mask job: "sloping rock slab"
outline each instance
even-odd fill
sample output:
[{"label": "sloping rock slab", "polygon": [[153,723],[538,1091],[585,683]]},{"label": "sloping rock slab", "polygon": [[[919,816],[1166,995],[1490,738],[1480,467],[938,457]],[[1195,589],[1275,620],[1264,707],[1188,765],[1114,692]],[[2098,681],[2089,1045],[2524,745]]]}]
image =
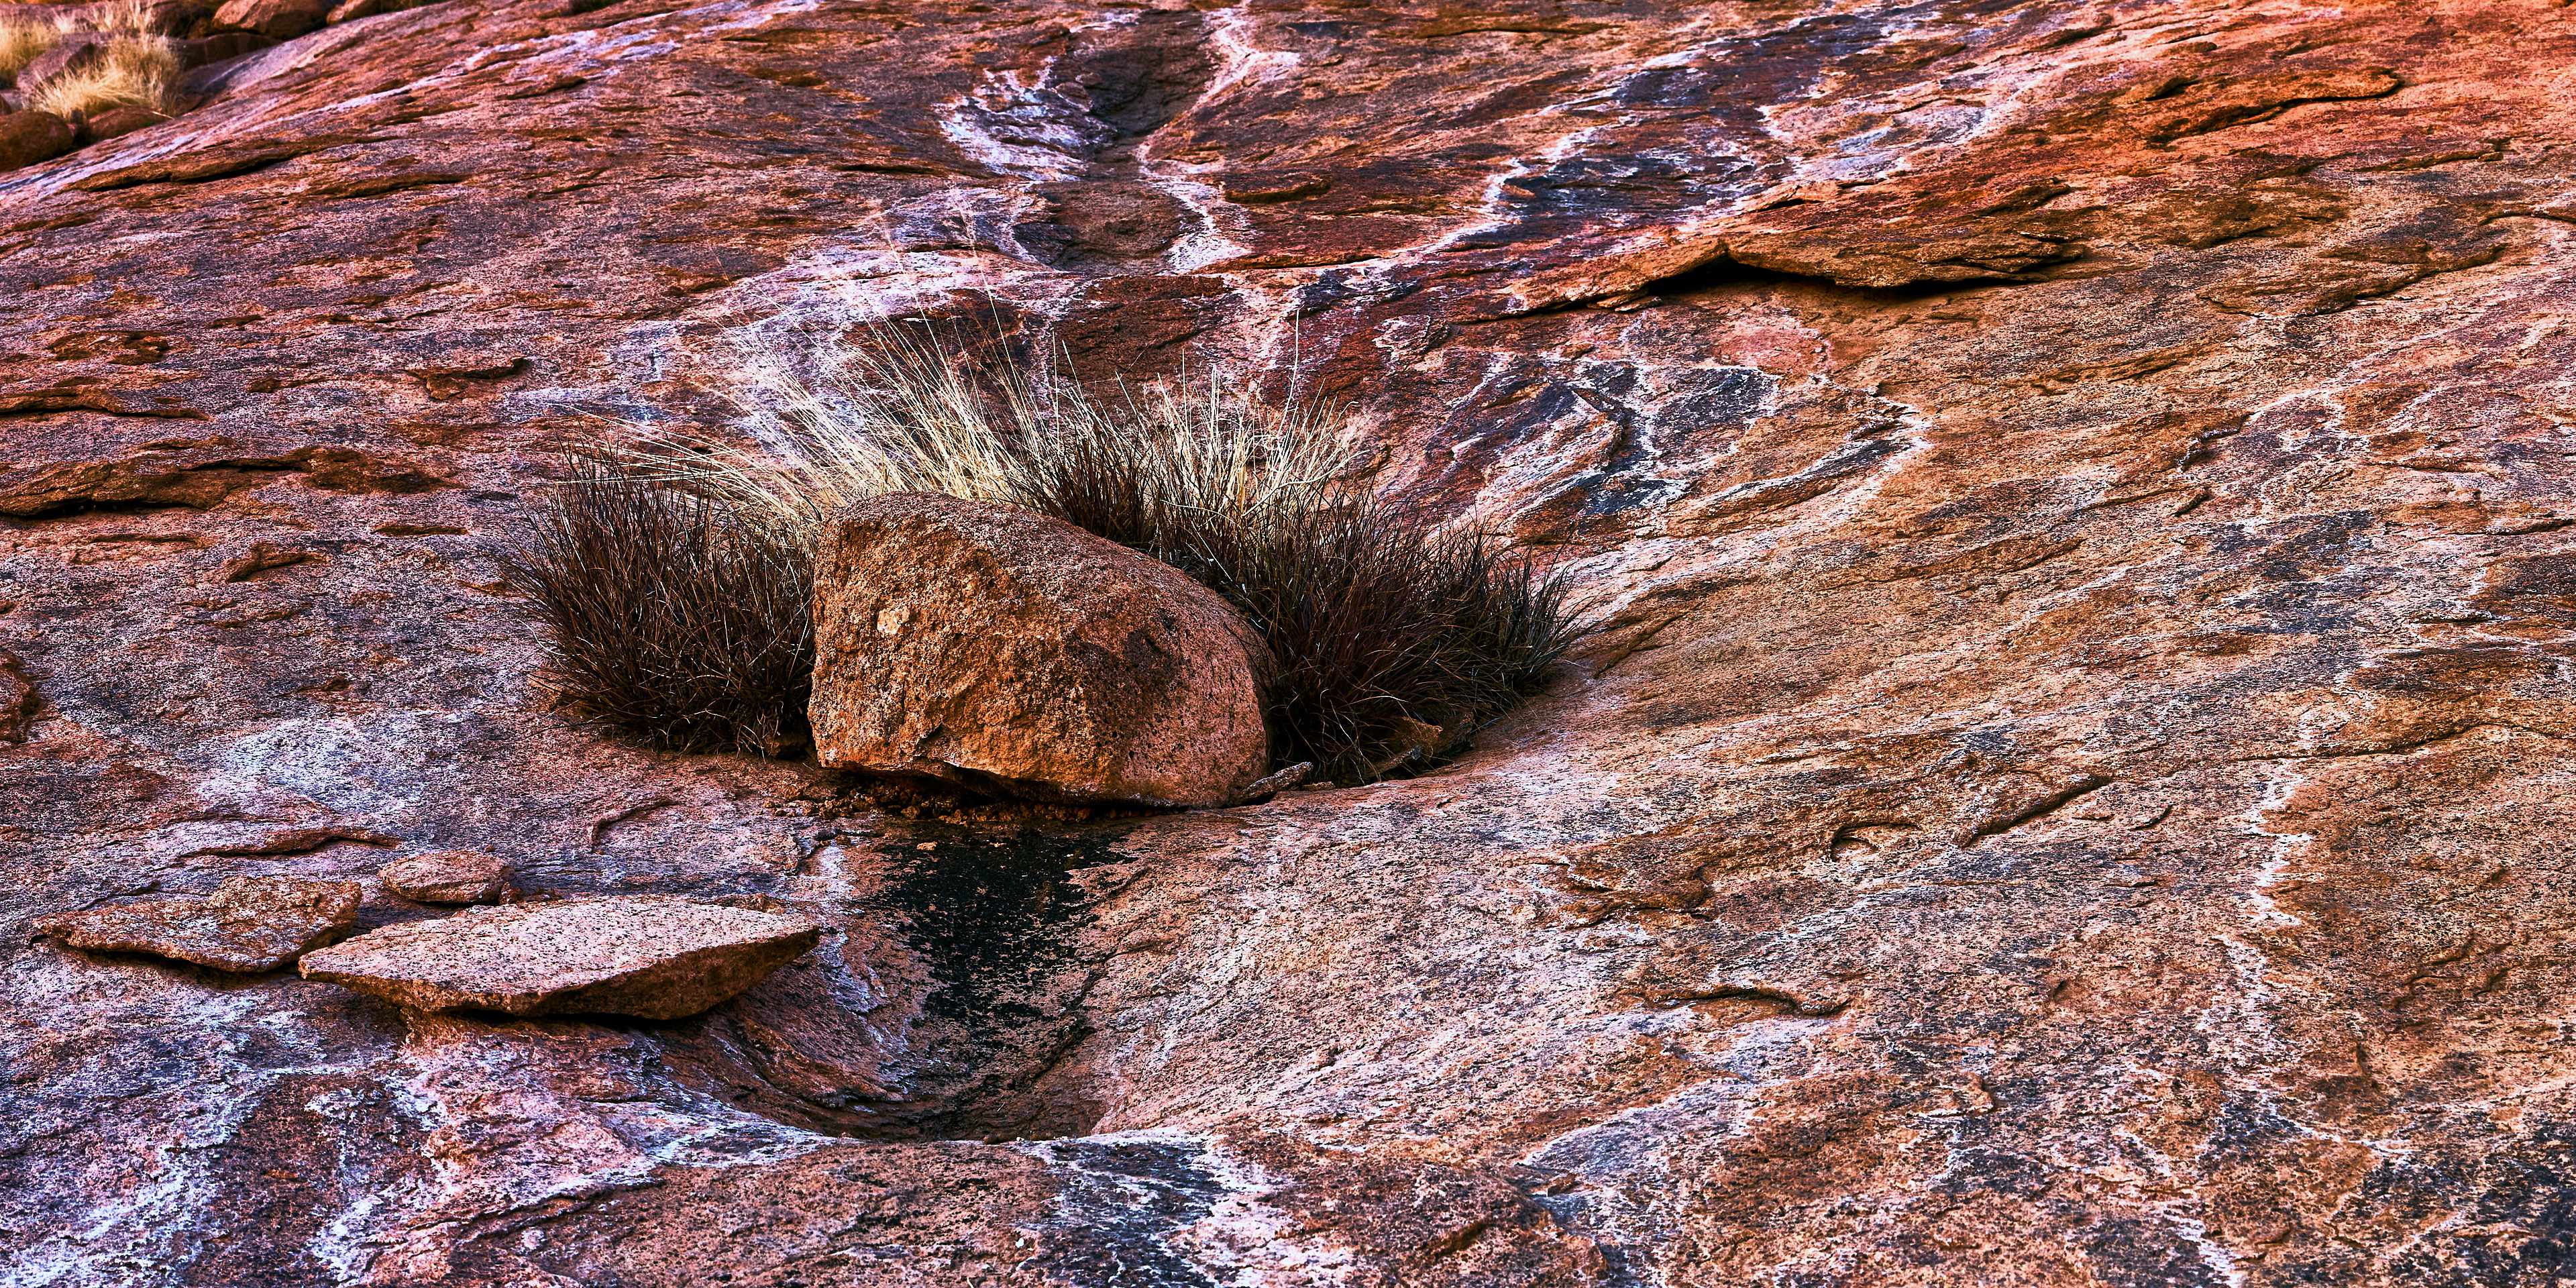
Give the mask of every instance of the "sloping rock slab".
[{"label": "sloping rock slab", "polygon": [[1256,677],[1267,648],[1231,604],[1170,566],[1053,518],[1013,506],[904,493],[861,502],[841,512],[827,536],[816,581],[817,663],[810,713],[819,759],[830,767],[927,775],[1044,799],[1209,807],[1234,801],[1266,768],[1267,737]]},{"label": "sloping rock slab", "polygon": [[356,883],[276,877],[227,880],[212,896],[126,903],[38,918],[33,928],[78,949],[146,953],[233,972],[254,973],[275,969],[354,925],[362,892]]},{"label": "sloping rock slab", "polygon": [[821,928],[801,917],[700,903],[672,896],[625,896],[474,909],[453,917],[382,928],[304,958],[305,977],[339,984],[421,1011],[488,1010],[514,1015],[617,1014],[662,1020],[691,1016],[726,1001],[813,946]]}]

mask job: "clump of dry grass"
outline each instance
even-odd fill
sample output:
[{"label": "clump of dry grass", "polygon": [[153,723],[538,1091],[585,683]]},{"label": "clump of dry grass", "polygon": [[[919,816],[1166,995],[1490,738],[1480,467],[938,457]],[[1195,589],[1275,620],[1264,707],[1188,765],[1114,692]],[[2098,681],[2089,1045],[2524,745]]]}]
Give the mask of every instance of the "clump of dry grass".
[{"label": "clump of dry grass", "polygon": [[1064,515],[1085,527],[1160,532],[1186,513],[1251,517],[1283,497],[1312,491],[1350,467],[1353,442],[1336,416],[1264,401],[1224,369],[1209,369],[1192,380],[1096,390],[1056,377],[1053,363],[969,361],[955,335],[878,325],[852,339],[805,337],[809,366],[800,370],[778,349],[746,345],[735,357],[736,384],[727,391],[761,451],[693,434],[646,434],[632,457],[645,469],[714,488],[790,531],[811,535],[851,500],[915,490],[1049,508],[1039,497],[1111,499],[1083,482],[1084,473],[1104,467],[1120,472],[1130,485],[1127,514]]},{"label": "clump of dry grass", "polygon": [[77,19],[79,25],[93,31],[114,34],[153,35],[164,34],[161,13],[145,0],[101,0],[84,8]]},{"label": "clump of dry grass", "polygon": [[808,604],[812,573],[809,553],[770,524],[747,519],[734,504],[648,477],[614,460],[582,459],[535,513],[524,541],[500,553],[505,580],[528,601],[548,643],[552,665],[544,683],[572,712],[633,732],[649,742],[688,751],[725,747],[775,757],[803,745],[814,655]]},{"label": "clump of dry grass", "polygon": [[28,106],[71,120],[118,107],[137,107],[168,116],[176,110],[176,88],[183,65],[175,41],[156,35],[123,34],[113,37],[94,58],[78,69],[46,80],[31,94]]},{"label": "clump of dry grass", "polygon": [[29,18],[0,13],[0,77],[13,77],[28,64],[52,49],[74,28],[71,23],[59,17]]},{"label": "clump of dry grass", "polygon": [[1273,402],[1221,368],[1178,382],[1090,389],[1027,360],[977,367],[948,336],[880,327],[822,349],[800,373],[776,350],[743,354],[737,400],[762,451],[690,435],[647,434],[621,458],[632,478],[721,505],[809,561],[832,514],[854,499],[910,489],[1022,504],[1163,559],[1231,599],[1266,638],[1277,662],[1266,691],[1276,763],[1314,762],[1321,777],[1355,783],[1427,768],[1465,744],[1467,734],[1536,689],[1579,634],[1563,583],[1474,528],[1449,529],[1423,508],[1384,500],[1353,476],[1354,438],[1332,409]]}]

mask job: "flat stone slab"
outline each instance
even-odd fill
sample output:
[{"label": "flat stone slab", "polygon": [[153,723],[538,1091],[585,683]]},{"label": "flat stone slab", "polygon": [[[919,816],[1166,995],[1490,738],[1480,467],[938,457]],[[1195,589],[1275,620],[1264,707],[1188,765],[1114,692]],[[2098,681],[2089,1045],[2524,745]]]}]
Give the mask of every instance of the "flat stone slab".
[{"label": "flat stone slab", "polygon": [[384,927],[305,957],[300,967],[307,978],[341,984],[419,1011],[488,1010],[514,1015],[616,1014],[663,1020],[695,1015],[729,999],[813,946],[821,928],[802,917],[703,903],[671,896],[621,896],[471,909],[449,918]]},{"label": "flat stone slab", "polygon": [[417,854],[386,864],[377,874],[389,892],[415,902],[446,904],[476,904],[500,901],[509,891],[506,862],[497,855],[478,850],[443,850]]},{"label": "flat stone slab", "polygon": [[232,972],[255,973],[277,968],[355,925],[362,890],[356,883],[282,877],[243,877],[225,881],[212,896],[131,902],[45,916],[34,921],[36,933],[55,937],[74,949],[148,953]]}]

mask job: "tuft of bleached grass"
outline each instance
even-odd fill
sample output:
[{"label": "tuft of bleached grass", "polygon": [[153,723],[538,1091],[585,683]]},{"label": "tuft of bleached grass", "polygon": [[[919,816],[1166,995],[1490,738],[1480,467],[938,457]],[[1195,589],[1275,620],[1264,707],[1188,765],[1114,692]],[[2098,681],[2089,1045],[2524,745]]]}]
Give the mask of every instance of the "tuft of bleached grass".
[{"label": "tuft of bleached grass", "polygon": [[852,501],[908,490],[1023,504],[1050,512],[1104,498],[1095,475],[1113,471],[1127,483],[1120,511],[1062,515],[1116,540],[1145,548],[1191,516],[1221,515],[1238,524],[1258,521],[1285,497],[1312,492],[1352,469],[1356,439],[1332,409],[1269,402],[1241,374],[1214,365],[1184,379],[1092,388],[1062,375],[1062,361],[976,363],[954,334],[882,324],[808,342],[797,352],[746,344],[736,354],[728,396],[759,449],[688,433],[644,433],[634,451],[647,470],[726,497],[811,543],[831,516]]},{"label": "tuft of bleached grass", "polygon": [[109,34],[148,35],[164,35],[161,12],[144,0],[99,0],[84,8],[76,21],[78,25],[92,31]]},{"label": "tuft of bleached grass", "polygon": [[74,28],[71,22],[60,16],[32,18],[0,13],[0,77],[13,77],[28,64],[52,49]]},{"label": "tuft of bleached grass", "polygon": [[137,107],[168,116],[176,111],[176,88],[182,65],[176,42],[166,37],[128,34],[113,37],[93,60],[79,70],[52,78],[36,87],[27,105],[70,120],[119,107]]}]

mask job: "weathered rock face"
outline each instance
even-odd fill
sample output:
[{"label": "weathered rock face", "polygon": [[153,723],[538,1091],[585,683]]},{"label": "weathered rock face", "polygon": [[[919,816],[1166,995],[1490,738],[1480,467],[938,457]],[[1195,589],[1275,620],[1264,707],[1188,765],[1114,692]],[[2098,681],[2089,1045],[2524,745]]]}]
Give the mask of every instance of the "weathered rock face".
[{"label": "weathered rock face", "polygon": [[472,909],[450,917],[384,927],[305,957],[299,968],[306,978],[344,985],[420,1011],[483,1010],[515,1015],[615,1014],[662,1020],[692,1016],[730,999],[813,946],[821,928],[801,917],[646,895]]},{"label": "weathered rock face", "polygon": [[388,891],[407,900],[443,904],[469,904],[494,902],[510,893],[506,860],[483,850],[441,850],[412,855],[383,866],[377,874]]},{"label": "weathered rock face", "polygon": [[239,877],[224,882],[211,897],[128,902],[38,917],[32,929],[78,949],[149,954],[234,972],[257,973],[285,966],[307,950],[355,927],[362,892],[354,883],[279,877]]},{"label": "weathered rock face", "polygon": [[34,111],[0,111],[0,170],[8,170],[50,159],[70,149],[75,141],[75,132],[69,124],[49,113]]},{"label": "weathered rock face", "polygon": [[[0,637],[43,709],[0,757],[0,1280],[66,1285],[735,1283],[1463,1285],[2542,1285],[2563,1277],[2576,1137],[2576,884],[2561,837],[2576,770],[2575,206],[2568,195],[2576,11],[2540,0],[1385,4],[1351,7],[453,1],[316,32],[224,66],[188,115],[0,179]],[[886,818],[811,766],[639,752],[565,724],[530,692],[538,657],[486,558],[566,441],[603,416],[714,416],[740,329],[835,331],[847,313],[995,313],[1106,377],[1219,357],[1266,363],[1359,416],[1397,489],[1492,521],[1570,561],[1610,627],[1558,685],[1433,776],[1031,841]],[[815,949],[705,1018],[654,1026],[417,1015],[289,974],[238,981],[26,943],[27,919],[137,889],[257,873],[358,878],[384,857],[347,833],[509,853],[539,893],[771,896],[826,927]],[[259,540],[328,556],[226,583],[224,563]]]},{"label": "weathered rock face", "polygon": [[1264,773],[1268,748],[1257,674],[1267,649],[1227,601],[1169,566],[1052,518],[1012,506],[903,493],[858,503],[834,520],[818,561],[814,619],[818,660],[810,714],[818,756],[825,766],[934,776],[1058,800],[1205,806],[1231,802]]}]

